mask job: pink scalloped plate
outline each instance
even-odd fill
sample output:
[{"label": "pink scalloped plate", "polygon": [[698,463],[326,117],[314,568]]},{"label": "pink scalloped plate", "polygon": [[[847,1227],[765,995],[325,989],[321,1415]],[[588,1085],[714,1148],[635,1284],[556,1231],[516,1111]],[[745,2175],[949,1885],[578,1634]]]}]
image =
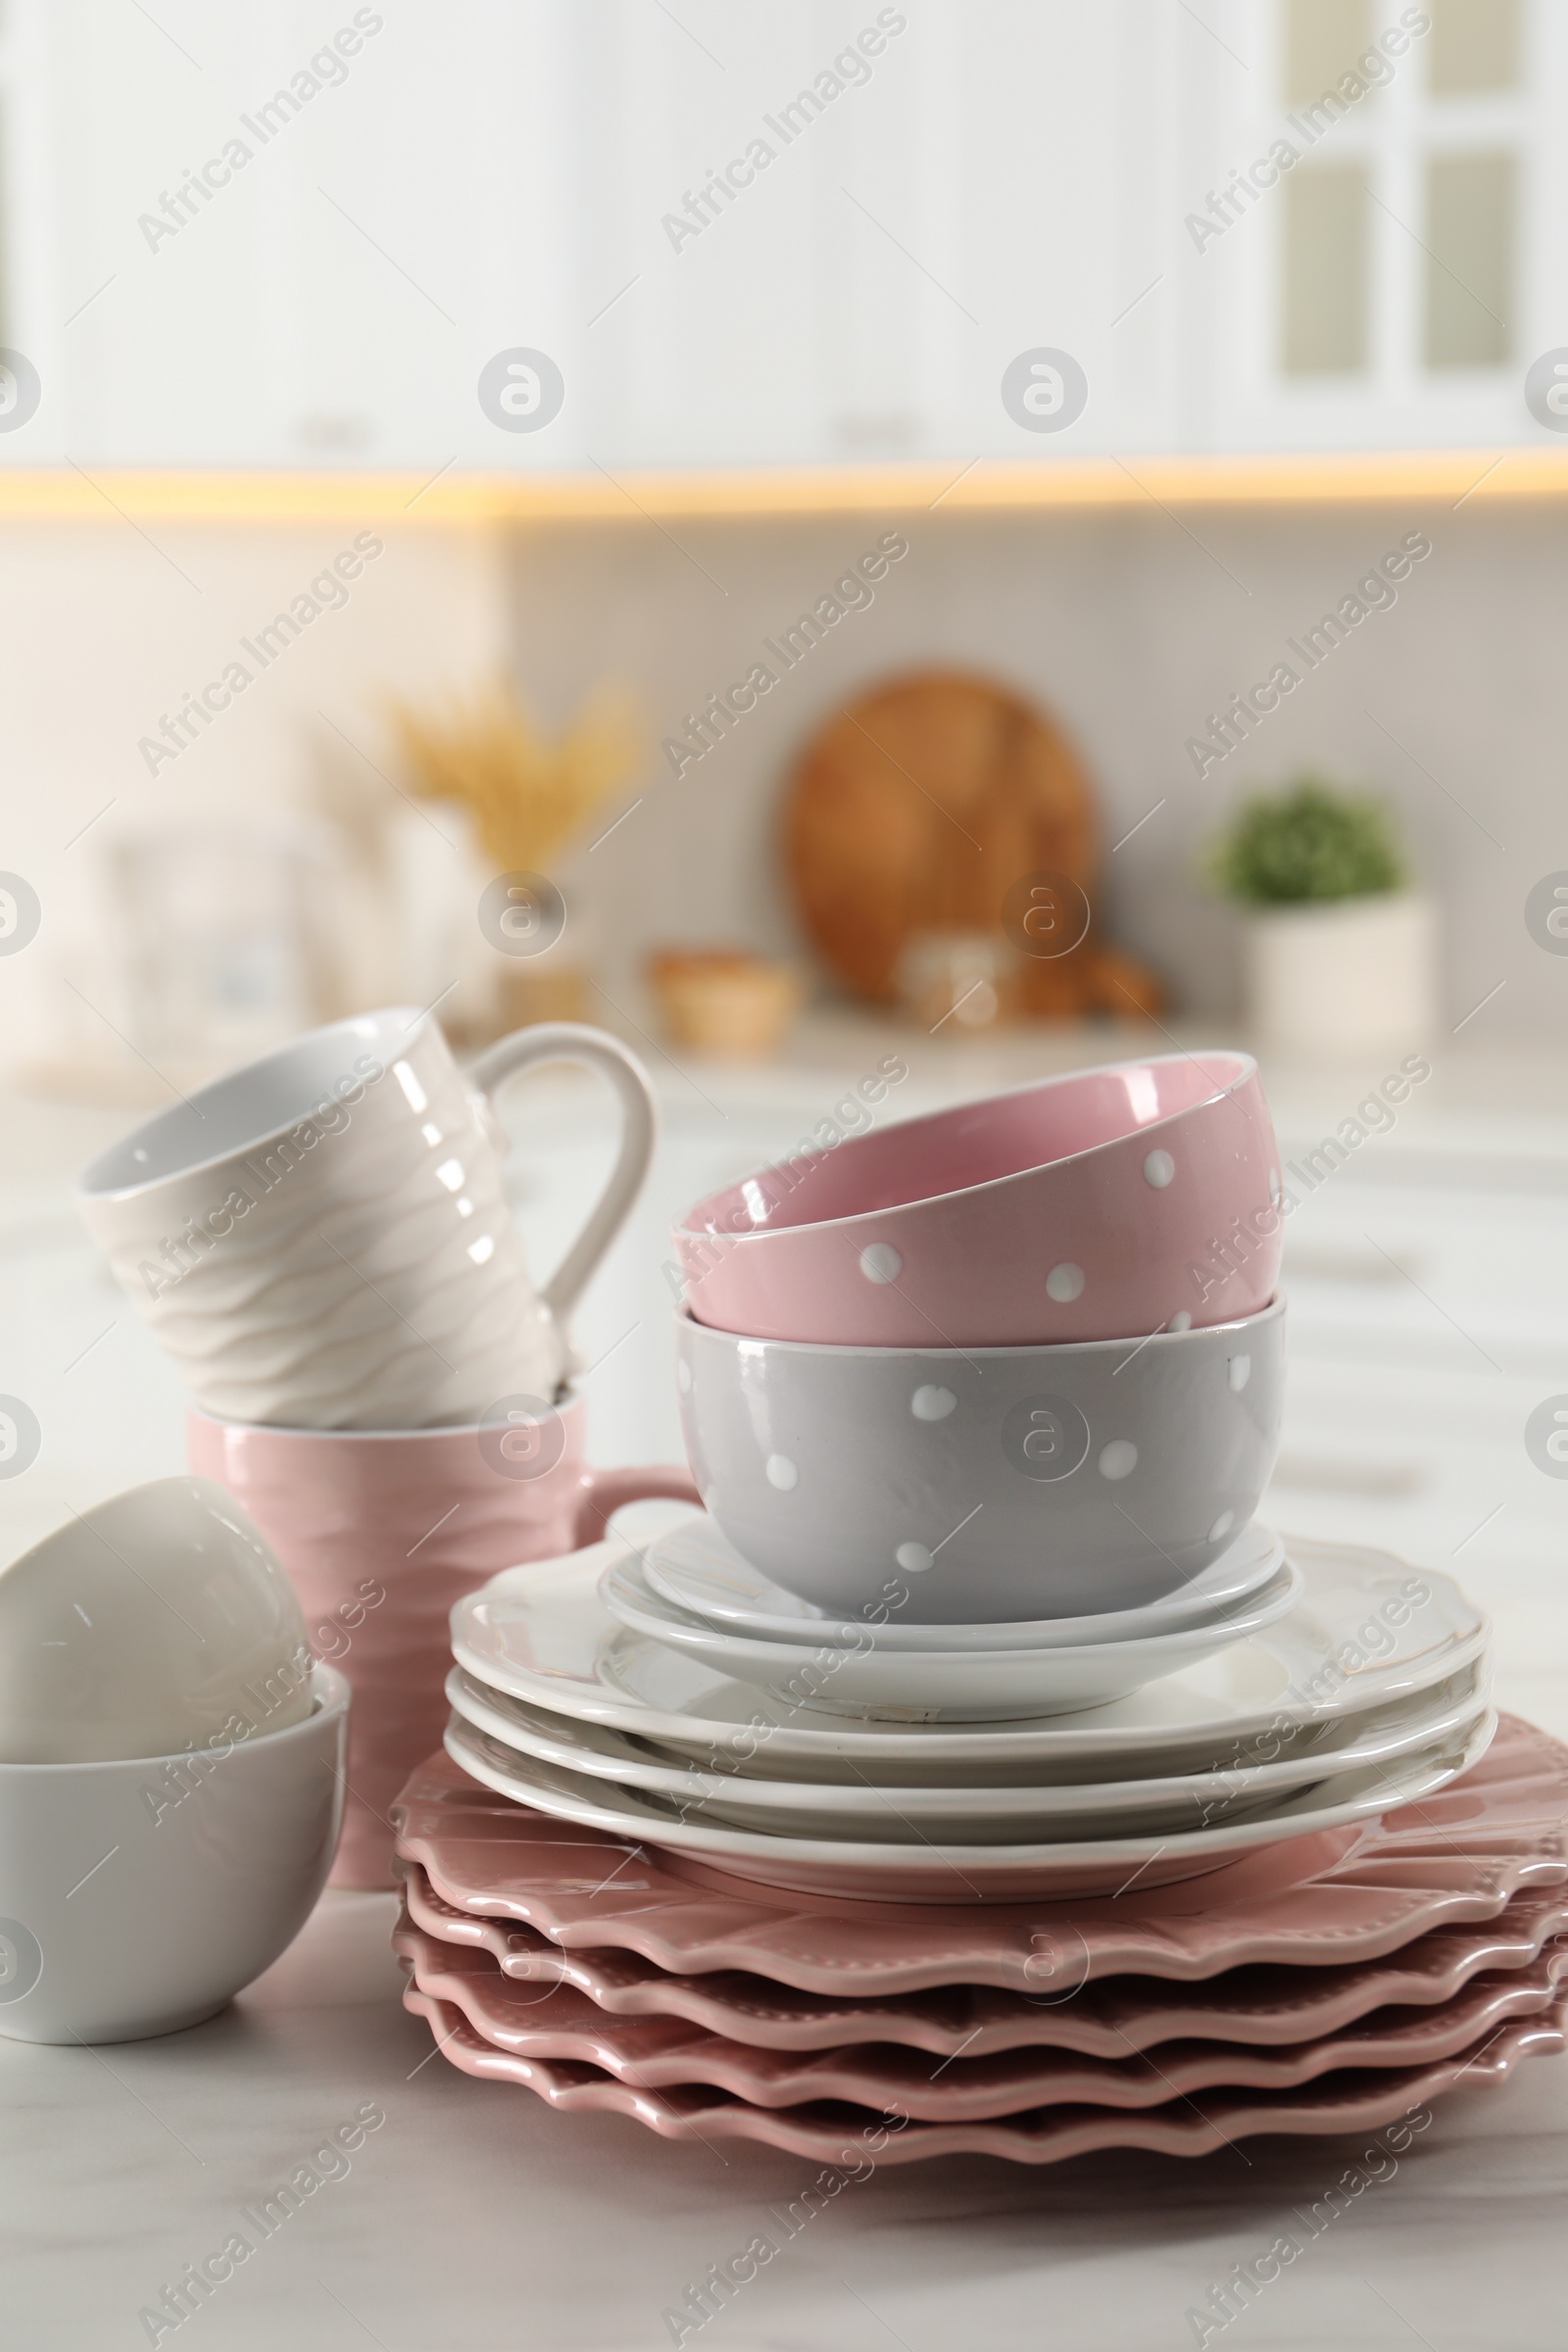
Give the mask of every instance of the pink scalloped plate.
[{"label": "pink scalloped plate", "polygon": [[1210,2039],[1272,2048],[1341,2033],[1376,2008],[1428,2008],[1452,2001],[1477,1976],[1529,1968],[1554,1936],[1568,1936],[1568,1888],[1516,1894],[1494,1924],[1439,1927],[1388,1959],[1333,1967],[1238,1969],[1195,1985],[1129,1977],[1075,1987],[1069,1983],[1026,1994],[978,1985],[939,1986],[923,1992],[861,1997],[794,1990],[754,1973],[666,1974],[636,1952],[610,1946],[567,1950],[525,1927],[456,1910],[435,1894],[419,1866],[406,1863],[404,1894],[412,1923],[439,1942],[488,1953],[503,1975],[537,1994],[556,1985],[569,1985],[612,2018],[676,2018],[732,2041],[774,2051],[812,2051],[872,2042],[899,2044],[944,2059],[1045,2046],[1116,2061],[1171,2040]]},{"label": "pink scalloped plate", "polygon": [[1348,2069],[1423,2067],[1468,2051],[1504,2022],[1552,2009],[1568,1959],[1568,1947],[1554,1945],[1527,1968],[1500,1976],[1483,1975],[1439,2008],[1378,2011],[1346,2032],[1264,2051],[1226,2041],[1181,2040],[1160,2047],[1156,2058],[1135,2052],[1109,2061],[1051,2047],[932,2061],[911,2049],[864,2044],[809,2053],[769,2052],[724,2038],[677,2018],[612,2019],[572,1986],[529,1986],[505,1978],[489,1954],[439,1943],[404,1916],[393,1941],[420,1993],[459,2009],[481,2039],[520,2057],[593,2065],[618,2081],[646,2089],[700,2082],[767,2109],[845,2101],[925,2122],[976,2122],[1062,2104],[1143,2109],[1217,2087],[1246,2088],[1277,2094]]},{"label": "pink scalloped plate", "polygon": [[762,2108],[713,2086],[686,2082],[664,2088],[625,2082],[583,2061],[536,2057],[495,2047],[478,2034],[458,2007],[412,1984],[404,1994],[405,2006],[429,2022],[447,2060],[469,2075],[523,2084],[560,2110],[620,2111],[668,2138],[745,2137],[824,2163],[856,2169],[956,2153],[984,2153],[1025,2163],[1046,2163],[1111,2146],[1148,2148],[1178,2155],[1200,2155],[1251,2134],[1328,2134],[1375,2130],[1403,2118],[1462,2081],[1471,2086],[1501,2083],[1525,2056],[1557,2054],[1565,2047],[1564,2002],[1536,2017],[1506,2021],[1471,2047],[1425,2066],[1352,2070],[1269,2095],[1237,2088],[1216,2090],[1201,2111],[1191,2097],[1138,2110],[1079,2103],[1044,2106],[996,2120],[927,2123],[847,2102],[823,2100],[786,2108]]},{"label": "pink scalloped plate", "polygon": [[1335,1966],[1382,1958],[1441,1925],[1494,1920],[1517,1892],[1568,1884],[1568,1748],[1517,1718],[1505,1715],[1485,1758],[1440,1791],[1382,1817],[1260,1849],[1200,1879],[1154,1889],[1135,1881],[1118,1896],[1060,1902],[904,1905],[774,1894],[710,1867],[541,1814],[480,1788],[442,1754],[416,1772],[392,1811],[401,1857],[422,1866],[435,1892],[457,1911],[522,1924],[567,1949],[624,1947],[671,1974],[744,1970],[803,1990],[883,1996],[946,1984],[993,1985],[1037,1994],[1125,1974],[1195,1981],[1246,1964]]}]

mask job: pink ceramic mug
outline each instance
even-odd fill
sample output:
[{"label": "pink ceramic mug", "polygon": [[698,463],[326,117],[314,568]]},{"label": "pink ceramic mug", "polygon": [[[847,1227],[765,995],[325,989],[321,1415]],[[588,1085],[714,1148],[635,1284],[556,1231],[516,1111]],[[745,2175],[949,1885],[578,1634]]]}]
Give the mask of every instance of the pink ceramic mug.
[{"label": "pink ceramic mug", "polygon": [[390,1805],[413,1769],[440,1746],[448,1710],[442,1687],[450,1667],[449,1617],[452,1605],[504,1567],[567,1551],[601,1538],[608,1516],[625,1501],[656,1496],[701,1501],[684,1467],[591,1469],[583,1460],[585,1410],[581,1397],[569,1397],[564,1405],[488,1426],[390,1432],[301,1431],[215,1420],[192,1409],[187,1418],[187,1454],[192,1471],[222,1483],[273,1547],[296,1586],[317,1654],[340,1664],[353,1686],[343,1830],[331,1883],[364,1888],[393,1884]]},{"label": "pink ceramic mug", "polygon": [[1277,1291],[1282,1224],[1278,1148],[1253,1060],[1242,1053],[1205,1050],[1079,1071],[809,1149],[746,1177],[695,1205],[674,1234],[695,1320],[746,1336],[831,1346],[923,1348],[1031,1346],[1145,1337],[1158,1330],[1213,1325],[1260,1311]]}]

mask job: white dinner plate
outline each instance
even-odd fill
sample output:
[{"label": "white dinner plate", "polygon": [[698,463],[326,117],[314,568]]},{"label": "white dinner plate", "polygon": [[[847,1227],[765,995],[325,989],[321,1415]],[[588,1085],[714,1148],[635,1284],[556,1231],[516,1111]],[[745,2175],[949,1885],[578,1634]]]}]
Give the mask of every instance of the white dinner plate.
[{"label": "white dinner plate", "polygon": [[607,1609],[627,1628],[689,1654],[721,1672],[790,1697],[814,1712],[978,1721],[1075,1711],[1125,1696],[1279,1620],[1294,1606],[1301,1592],[1301,1575],[1286,1558],[1270,1582],[1249,1599],[1231,1605],[1206,1622],[1137,1640],[1038,1648],[892,1651],[849,1644],[750,1640],[680,1611],[649,1586],[638,1559],[629,1555],[605,1567],[600,1579],[600,1595]]},{"label": "white dinner plate", "polygon": [[456,1714],[510,1751],[600,1781],[613,1781],[669,1802],[680,1817],[792,1836],[848,1835],[899,1842],[933,1835],[989,1843],[1031,1837],[1117,1836],[1200,1828],[1314,1786],[1319,1788],[1377,1764],[1386,1764],[1467,1731],[1487,1707],[1486,1674],[1480,1660],[1452,1682],[1348,1720],[1341,1740],[1304,1757],[1243,1761],[1202,1773],[1075,1784],[921,1786],[874,1785],[853,1778],[838,1782],[770,1780],[663,1759],[642,1741],[604,1726],[577,1724],[488,1689],[454,1666],[445,1690]]},{"label": "white dinner plate", "polygon": [[1247,1818],[1186,1833],[979,1846],[924,1839],[911,1844],[830,1837],[791,1838],[680,1819],[677,1807],[652,1794],[519,1756],[454,1716],[444,1741],[453,1760],[481,1784],[523,1804],[603,1832],[633,1846],[653,1845],[748,1879],[801,1892],[875,1900],[965,1903],[1029,1895],[1113,1894],[1135,1878],[1146,1887],[1200,1876],[1250,1849],[1330,1830],[1377,1816],[1440,1788],[1483,1755],[1497,1722],[1489,1709],[1466,1734],[1387,1765],[1373,1765],[1321,1792],[1312,1788],[1261,1807]]},{"label": "white dinner plate", "polygon": [[1203,1622],[1228,1606],[1253,1596],[1275,1576],[1285,1556],[1281,1539],[1257,1524],[1248,1529],[1203,1572],[1151,1605],[1085,1616],[971,1624],[907,1623],[903,1615],[918,1579],[891,1575],[888,1592],[871,1618],[834,1616],[779,1587],[741,1556],[705,1512],[660,1535],[640,1554],[646,1581],[661,1598],[692,1616],[744,1638],[812,1643],[868,1641],[878,1649],[938,1650],[1052,1647],[1138,1639]]},{"label": "white dinner plate", "polygon": [[509,1568],[453,1608],[454,1656],[479,1682],[560,1715],[622,1730],[680,1754],[771,1778],[842,1777],[846,1762],[869,1779],[952,1783],[979,1772],[989,1779],[1079,1776],[1135,1778],[1166,1770],[1199,1770],[1266,1744],[1279,1756],[1327,1740],[1340,1720],[1456,1676],[1485,1649],[1489,1624],[1452,1579],[1375,1550],[1291,1539],[1289,1551],[1307,1579],[1303,1598],[1286,1619],[1208,1660],[1100,1709],[1029,1722],[887,1724],[815,1714],[618,1626],[597,1598],[598,1575],[628,1548],[613,1539],[557,1558]]}]

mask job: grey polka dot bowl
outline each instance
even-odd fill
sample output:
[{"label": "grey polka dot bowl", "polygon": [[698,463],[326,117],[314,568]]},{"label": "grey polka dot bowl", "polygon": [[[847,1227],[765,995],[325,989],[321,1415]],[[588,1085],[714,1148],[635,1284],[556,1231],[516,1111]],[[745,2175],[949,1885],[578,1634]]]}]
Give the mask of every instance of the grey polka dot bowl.
[{"label": "grey polka dot bowl", "polygon": [[737,1550],[785,1589],[835,1613],[898,1612],[906,1622],[976,1623],[1145,1606],[1202,1571],[1252,1518],[1275,1460],[1284,1404],[1285,1306],[1278,1298],[1260,1312],[1229,1322],[1135,1340],[972,1349],[845,1348],[749,1338],[678,1318],[677,1376],[687,1455],[707,1508]]},{"label": "grey polka dot bowl", "polygon": [[1254,1062],[1246,1054],[1204,1050],[1071,1072],[913,1119],[874,1127],[873,1112],[891,1083],[880,1074],[863,1081],[788,1155],[697,1203],[674,1232],[689,1309],[699,1321],[728,1331],[845,1346],[978,1348],[1137,1337],[1156,1329],[1217,1324],[1261,1310],[1277,1289],[1283,1228],[1278,1148]]}]

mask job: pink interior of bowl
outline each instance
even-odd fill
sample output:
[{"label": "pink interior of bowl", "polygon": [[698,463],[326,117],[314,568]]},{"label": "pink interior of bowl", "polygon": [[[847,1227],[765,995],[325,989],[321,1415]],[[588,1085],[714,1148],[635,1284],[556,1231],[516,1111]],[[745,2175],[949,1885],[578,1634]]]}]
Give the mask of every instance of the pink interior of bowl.
[{"label": "pink interior of bowl", "polygon": [[1250,1069],[1244,1057],[1228,1054],[1172,1055],[1071,1074],[847,1139],[813,1162],[798,1159],[761,1170],[702,1200],[682,1220],[686,1232],[743,1233],[817,1223],[880,1210],[996,1181],[1102,1146],[1193,1107],[1237,1083]]}]

